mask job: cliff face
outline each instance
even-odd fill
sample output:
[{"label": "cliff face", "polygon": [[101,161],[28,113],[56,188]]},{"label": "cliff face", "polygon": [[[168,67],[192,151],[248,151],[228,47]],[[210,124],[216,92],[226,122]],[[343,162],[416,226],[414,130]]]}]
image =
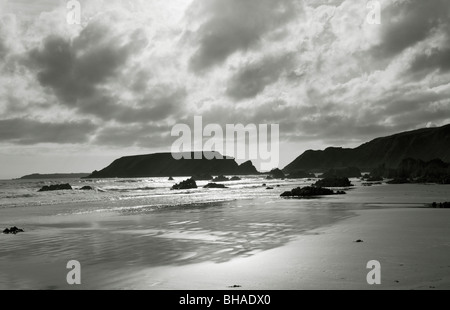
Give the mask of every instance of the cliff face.
[{"label": "cliff face", "polygon": [[[402,161],[396,169],[390,168],[386,168],[385,166],[381,166],[371,171],[371,175],[376,176],[381,176],[387,178],[392,178],[396,179],[393,184],[397,183],[401,183],[406,180],[405,184],[410,182],[423,183],[427,183],[450,184],[450,164],[446,163],[439,159],[435,159],[430,161],[424,161],[417,159],[407,158]],[[401,182],[398,180],[404,180]]]},{"label": "cliff face", "polygon": [[334,148],[329,148],[323,151],[316,151],[308,150],[283,169],[286,174],[298,170],[315,170],[322,171],[334,168],[347,167],[357,167],[363,170],[371,171],[370,170],[384,164],[387,167],[395,168],[406,158],[412,158],[427,161],[435,159],[440,159],[446,162],[450,162],[450,124],[442,127],[421,129],[398,134],[387,137],[379,138],[364,144],[354,149]]},{"label": "cliff face", "polygon": [[214,159],[209,160],[202,155],[202,159],[194,159],[194,153],[191,153],[191,159],[185,159],[175,160],[171,153],[158,153],[156,154],[143,155],[124,157],[116,160],[109,166],[99,171],[95,171],[87,178],[124,178],[147,177],[191,176],[204,174],[215,175],[243,175],[258,174],[256,169],[249,161],[239,166],[233,158]]}]

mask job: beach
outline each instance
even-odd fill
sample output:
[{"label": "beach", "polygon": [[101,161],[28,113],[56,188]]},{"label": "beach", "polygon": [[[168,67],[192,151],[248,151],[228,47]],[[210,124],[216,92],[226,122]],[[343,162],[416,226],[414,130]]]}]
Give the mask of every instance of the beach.
[{"label": "beach", "polygon": [[[359,211],[357,216],[328,227],[311,231],[285,246],[262,253],[249,258],[238,259],[224,264],[200,264],[192,266],[148,271],[148,278],[160,283],[156,287],[160,289],[186,289],[186,282],[190,283],[190,289],[229,289],[230,286],[239,285],[242,290],[321,290],[362,289],[366,290],[379,289],[450,289],[450,246],[449,229],[450,210],[396,209],[394,210],[379,210]],[[365,279],[369,271],[365,265],[372,260],[378,260],[381,265],[381,285],[369,285]],[[354,243],[360,237],[364,243]],[[401,226],[396,225],[401,222]]]},{"label": "beach", "polygon": [[[450,201],[449,185],[386,185],[363,187],[354,179],[356,186],[344,195],[307,199],[282,199],[278,194],[298,183],[272,181],[275,189],[271,191],[254,187],[262,180],[254,179],[236,183],[231,189],[208,191],[201,189],[182,193],[183,200],[192,199],[192,204],[173,204],[156,208],[142,200],[153,201],[155,194],[142,199],[142,194],[124,199],[103,201],[77,202],[27,207],[0,208],[1,225],[20,225],[26,232],[16,235],[0,235],[0,289],[105,289],[194,290],[201,289],[228,290],[377,289],[450,289],[450,257],[449,210],[429,208],[431,201]],[[72,260],[80,261],[81,268],[81,285],[69,285],[66,280],[68,272],[67,263]],[[381,265],[381,285],[368,285],[366,278],[368,273],[367,262],[377,260]],[[165,196],[164,188],[156,196]],[[213,192],[216,201],[210,201]],[[235,199],[228,195],[234,191]],[[72,192],[63,195],[77,195]]]}]

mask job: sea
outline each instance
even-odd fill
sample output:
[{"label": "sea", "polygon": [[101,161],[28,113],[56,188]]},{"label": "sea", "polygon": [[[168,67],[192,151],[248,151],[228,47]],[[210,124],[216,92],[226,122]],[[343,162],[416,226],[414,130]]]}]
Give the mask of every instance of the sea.
[{"label": "sea", "polygon": [[[81,288],[104,288],[107,282],[106,275],[117,273],[126,274],[128,270],[194,264],[204,262],[223,263],[237,258],[248,257],[264,251],[282,246],[301,235],[311,233],[314,229],[327,226],[357,215],[357,210],[384,208],[429,208],[432,202],[450,201],[450,185],[416,184],[397,185],[375,184],[368,186],[358,179],[352,179],[353,187],[345,189],[348,194],[307,199],[281,199],[280,194],[295,187],[311,185],[316,179],[268,180],[263,175],[244,176],[240,181],[223,182],[225,189],[205,189],[206,181],[197,181],[199,188],[187,190],[171,190],[171,186],[187,178],[180,177],[170,181],[166,178],[110,179],[0,180],[0,229],[17,226],[26,232],[15,235],[0,234],[0,289],[67,289],[67,262],[75,260],[80,262],[85,270],[90,270]],[[74,190],[38,192],[44,185],[69,183]],[[94,190],[84,191],[79,189],[90,185]]]}]

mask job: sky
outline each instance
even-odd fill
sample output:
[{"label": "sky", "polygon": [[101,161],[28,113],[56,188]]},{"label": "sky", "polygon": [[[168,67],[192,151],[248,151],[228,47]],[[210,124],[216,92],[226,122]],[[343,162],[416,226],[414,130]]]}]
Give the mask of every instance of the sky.
[{"label": "sky", "polygon": [[340,0],[101,0],[80,1],[81,21],[79,25],[68,22],[67,0],[0,0],[0,179],[19,177],[28,173],[89,172],[103,168],[120,156],[168,151],[176,138],[170,136],[174,124],[193,124],[194,116],[202,116],[205,124],[279,124],[280,169],[308,149],[323,149],[330,146],[354,147],[377,137],[413,129],[450,124],[450,2],[445,0],[380,0],[380,24],[369,22],[373,6],[367,7],[368,1]]}]

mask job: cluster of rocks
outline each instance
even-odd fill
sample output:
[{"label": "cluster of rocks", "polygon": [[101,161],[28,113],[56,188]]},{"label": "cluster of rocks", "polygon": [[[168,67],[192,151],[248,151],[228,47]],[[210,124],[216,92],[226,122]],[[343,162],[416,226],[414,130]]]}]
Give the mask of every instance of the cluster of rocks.
[{"label": "cluster of rocks", "polygon": [[313,185],[316,187],[349,187],[353,186],[353,185],[348,178],[342,177],[344,178],[337,177],[334,177],[330,178],[325,178],[318,181]]},{"label": "cluster of rocks", "polygon": [[20,229],[15,226],[14,227],[8,228],[6,228],[3,232],[3,234],[14,234],[14,235],[25,231],[22,229]]},{"label": "cluster of rocks", "polygon": [[215,182],[225,182],[230,181],[230,179],[222,175],[218,176],[211,181]]},{"label": "cluster of rocks", "polygon": [[210,183],[205,186],[204,187],[204,188],[213,189],[223,189],[227,188],[226,186],[222,184]]},{"label": "cluster of rocks", "polygon": [[361,179],[368,182],[382,182],[384,180],[383,177],[369,174],[366,174],[362,176]]},{"label": "cluster of rocks", "polygon": [[287,177],[289,179],[294,179],[311,178],[315,178],[315,175],[311,173],[300,170],[296,170],[298,171],[291,172]]},{"label": "cluster of rocks", "polygon": [[285,175],[280,169],[276,168],[277,169],[274,169],[269,172],[269,177],[268,175],[267,179],[285,179],[286,176]]},{"label": "cluster of rocks", "polygon": [[433,202],[432,205],[433,208],[443,208],[447,209],[450,208],[450,202],[446,202],[440,203]]},{"label": "cluster of rocks", "polygon": [[198,187],[195,180],[192,178],[186,180],[176,184],[172,186],[171,190],[179,190],[190,189],[194,189],[198,188]]},{"label": "cluster of rocks", "polygon": [[325,188],[312,186],[308,186],[303,188],[299,187],[294,189],[290,191],[285,192],[280,195],[282,197],[311,197],[329,195],[338,195],[347,194],[343,191],[335,191]]},{"label": "cluster of rocks", "polygon": [[241,179],[242,178],[235,176],[230,178],[223,176],[225,175],[221,175],[217,177],[212,180],[214,182],[221,182],[236,181],[240,181]]},{"label": "cluster of rocks", "polygon": [[56,185],[44,186],[38,191],[41,192],[52,191],[67,190],[71,190],[73,189],[70,184],[58,184]]},{"label": "cluster of rocks", "polygon": [[361,177],[361,173],[359,169],[356,167],[346,167],[344,168],[337,168],[331,169],[327,171],[320,176],[322,178],[346,178]]},{"label": "cluster of rocks", "polygon": [[[67,190],[73,190],[72,186],[69,184],[55,184],[57,185],[43,186],[38,192],[56,191]],[[83,187],[79,189],[85,191],[90,190],[94,190],[94,188],[90,186],[83,186]]]}]

